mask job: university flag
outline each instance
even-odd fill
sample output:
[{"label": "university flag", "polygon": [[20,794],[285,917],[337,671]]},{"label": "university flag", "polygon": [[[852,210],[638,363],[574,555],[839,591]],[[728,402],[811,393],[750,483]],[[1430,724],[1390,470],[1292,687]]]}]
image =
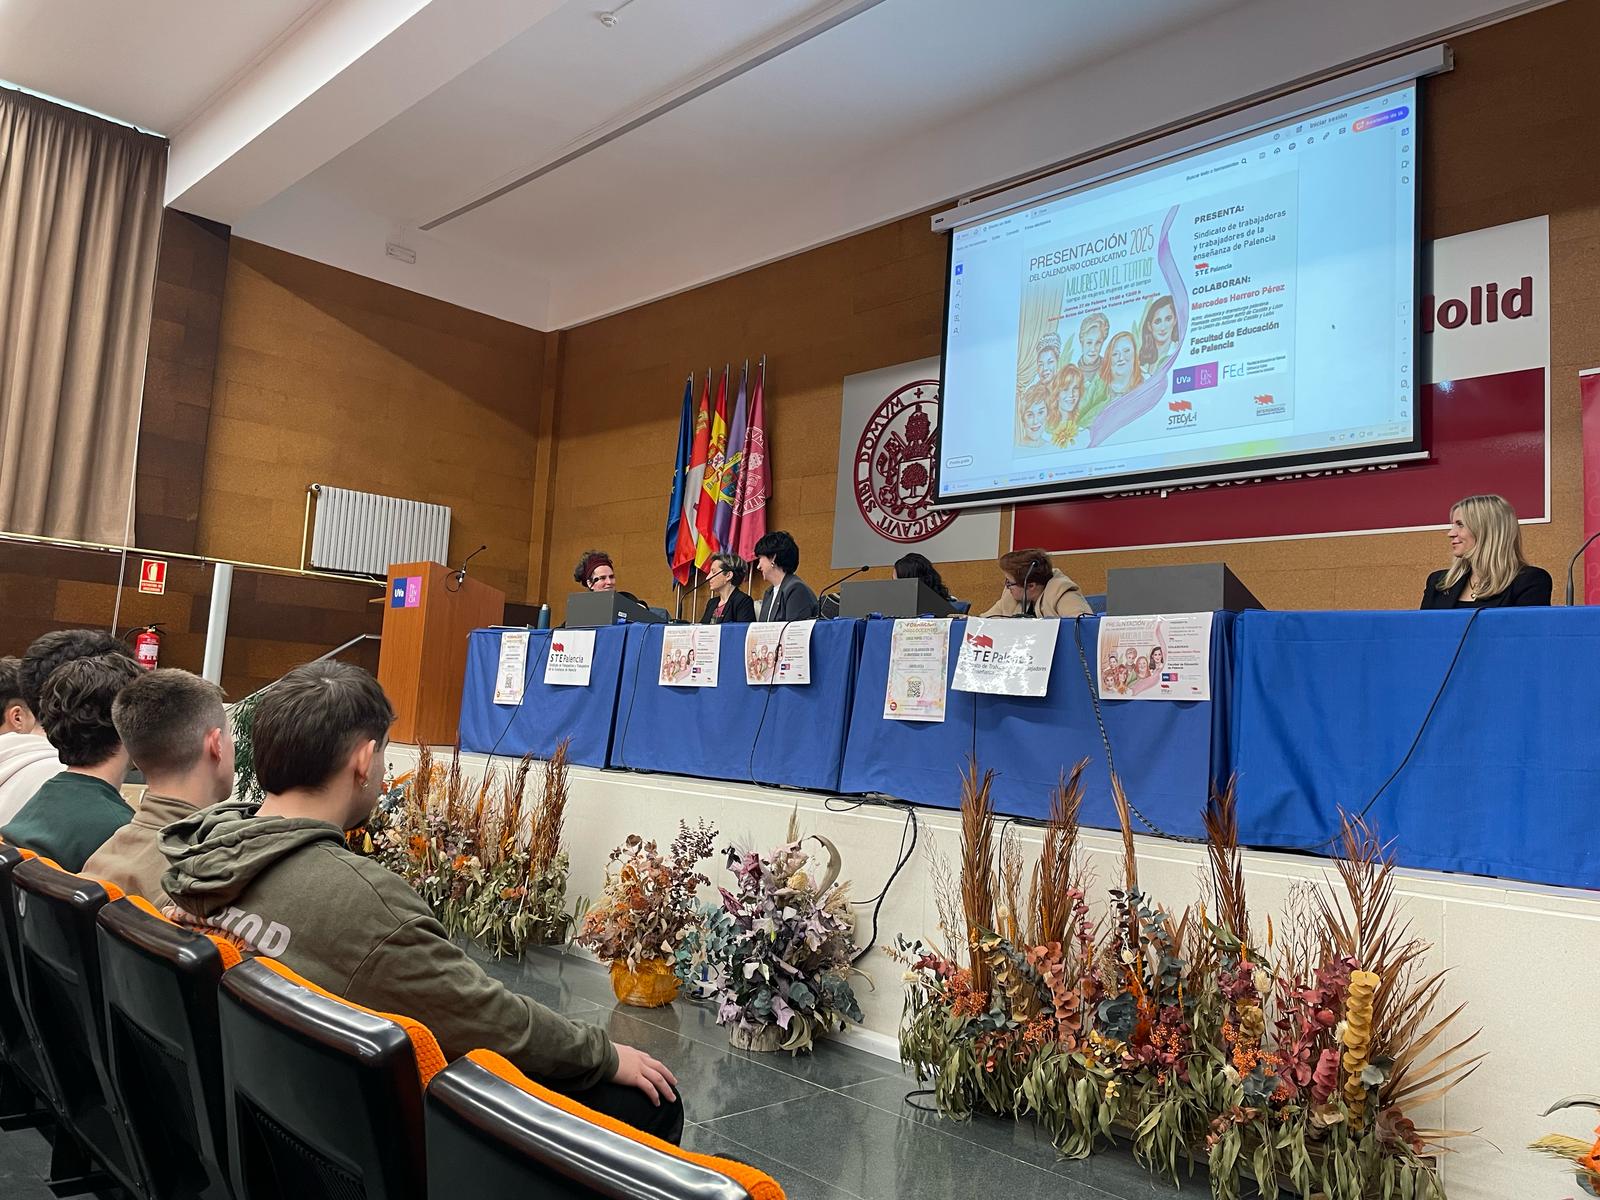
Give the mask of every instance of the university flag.
[{"label": "university flag", "polygon": [[722,472],[725,465],[728,435],[727,420],[728,368],[725,364],[724,374],[719,384],[715,406],[711,418],[706,467],[696,508],[695,520],[697,535],[695,566],[703,571],[711,555],[721,550],[721,544],[716,540],[714,529],[715,514],[721,489]]},{"label": "university flag", "polygon": [[686,568],[680,573],[675,563],[676,551],[685,499],[685,488],[693,442],[694,420],[693,393],[693,375],[686,382],[683,398],[674,471],[665,531],[665,553],[668,566],[677,582],[685,587],[688,583],[688,572]]},{"label": "university flag", "polygon": [[747,420],[747,398],[746,387],[748,368],[747,362],[742,372],[738,392],[728,431],[726,451],[715,512],[713,528],[717,542],[725,550],[732,550],[731,532],[735,499],[742,474],[743,450]]},{"label": "university flag", "polygon": [[767,531],[766,505],[771,495],[771,473],[765,429],[764,404],[765,358],[759,364],[743,443],[742,468],[735,496],[730,541],[733,551],[749,562],[754,559],[754,546]]},{"label": "university flag", "polygon": [[697,541],[696,512],[708,460],[710,429],[710,399],[711,373],[708,369],[707,379],[701,398],[695,422],[694,435],[688,469],[685,478],[684,500],[673,562],[675,578],[680,571],[686,580],[695,562]]}]

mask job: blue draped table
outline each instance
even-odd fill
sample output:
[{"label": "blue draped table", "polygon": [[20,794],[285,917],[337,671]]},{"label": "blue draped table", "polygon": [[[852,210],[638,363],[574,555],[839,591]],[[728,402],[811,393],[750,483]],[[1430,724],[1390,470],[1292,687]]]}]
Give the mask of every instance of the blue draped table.
[{"label": "blue draped table", "polygon": [[746,625],[721,625],[719,681],[715,688],[662,686],[658,681],[663,625],[629,626],[611,766],[700,777],[784,785],[830,791],[838,788],[857,662],[861,622],[850,620],[817,621],[811,639],[811,682],[807,685],[749,686],[744,679]]},{"label": "blue draped table", "polygon": [[[1061,621],[1045,698],[1024,698],[949,691],[945,722],[929,723],[885,720],[882,716],[888,673],[892,620],[867,622],[840,791],[880,793],[922,804],[958,808],[960,801],[960,772],[974,749],[980,768],[996,770],[993,793],[997,812],[1025,817],[1046,818],[1051,794],[1061,772],[1087,757],[1083,824],[1116,829],[1105,754],[1077,646],[1079,633],[1092,672],[1096,663],[1099,616]],[[1227,741],[1233,614],[1217,613],[1212,627],[1211,701],[1102,700],[1101,707],[1119,775],[1132,802],[1165,832],[1197,836],[1203,834],[1202,812],[1213,780],[1224,781],[1230,769]],[[953,669],[967,622],[957,619],[952,626],[949,663]]]},{"label": "blue draped table", "polygon": [[1326,841],[1338,832],[1338,810],[1360,811],[1401,763],[1427,714],[1459,644],[1461,656],[1411,759],[1373,806],[1367,817],[1405,865],[1589,888],[1600,887],[1600,843],[1594,819],[1600,799],[1600,738],[1596,737],[1591,683],[1600,677],[1600,610],[1587,607],[1485,610],[1468,631],[1469,612],[1244,613],[1236,624],[1233,750],[1239,777],[1241,841],[1254,845],[1327,850]]},{"label": "blue draped table", "polygon": [[480,629],[470,633],[459,730],[463,750],[517,757],[530,753],[548,759],[563,736],[570,736],[569,762],[599,768],[607,765],[621,679],[626,627],[598,627],[589,684],[585,687],[542,683],[552,637],[564,631],[530,630],[523,701],[518,705],[493,703],[501,637],[508,629]]}]

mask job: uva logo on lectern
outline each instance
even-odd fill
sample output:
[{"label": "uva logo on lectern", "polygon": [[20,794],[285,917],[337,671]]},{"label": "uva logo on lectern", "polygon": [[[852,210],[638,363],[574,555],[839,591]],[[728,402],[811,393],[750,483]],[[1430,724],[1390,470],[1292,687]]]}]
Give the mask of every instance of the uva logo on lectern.
[{"label": "uva logo on lectern", "polygon": [[956,513],[932,509],[940,382],[929,379],[910,382],[885,398],[868,418],[858,442],[854,463],[854,494],[862,517],[878,534],[892,541],[907,543],[922,541],[947,528],[954,520]]}]

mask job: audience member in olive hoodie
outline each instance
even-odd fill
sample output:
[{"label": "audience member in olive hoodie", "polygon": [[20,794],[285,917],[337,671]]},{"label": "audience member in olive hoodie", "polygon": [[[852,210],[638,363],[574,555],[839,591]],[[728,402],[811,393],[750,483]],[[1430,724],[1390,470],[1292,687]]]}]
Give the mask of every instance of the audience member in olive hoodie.
[{"label": "audience member in olive hoodie", "polygon": [[41,691],[39,719],[66,769],[43,783],[38,791],[0,831],[5,841],[50,859],[68,871],[81,871],[87,858],[133,816],[120,791],[130,761],[112,722],[112,704],[119,691],[141,673],[141,668],[126,654],[112,653],[71,661],[52,672]]},{"label": "audience member in olive hoodie", "polygon": [[450,939],[420,897],[398,876],[347,849],[343,834],[369,815],[381,786],[382,752],[393,713],[377,681],[361,669],[329,661],[296,668],[263,693],[252,724],[253,762],[267,797],[256,814],[247,804],[230,803],[200,811],[162,831],[161,848],[172,866],[162,880],[174,917],[227,935],[251,952],[272,957],[331,992],[373,1009],[409,1015],[430,1027],[450,1060],[479,1047],[500,1052],[526,1073],[602,1112],[674,1142],[682,1135],[683,1111],[668,1068],[633,1047],[613,1043],[601,1028],[571,1021],[494,981]]},{"label": "audience member in olive hoodie", "polygon": [[112,721],[133,763],[144,774],[148,788],[132,820],[114,833],[84,864],[83,873],[117,884],[126,894],[143,896],[159,908],[169,901],[159,882],[169,866],[157,841],[162,828],[229,797],[234,784],[234,741],[220,687],[183,670],[159,669],[146,672],[122,690],[112,707]]}]

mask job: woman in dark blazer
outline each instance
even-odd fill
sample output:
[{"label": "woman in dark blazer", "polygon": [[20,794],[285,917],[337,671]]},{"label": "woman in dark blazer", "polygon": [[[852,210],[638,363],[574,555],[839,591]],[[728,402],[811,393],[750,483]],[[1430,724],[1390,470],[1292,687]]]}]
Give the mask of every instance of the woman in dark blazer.
[{"label": "woman in dark blazer", "polygon": [[712,592],[700,624],[749,623],[755,620],[756,613],[754,601],[749,594],[738,589],[748,574],[748,565],[737,554],[719,553],[708,559],[706,581]]},{"label": "woman in dark blazer", "polygon": [[1548,572],[1525,562],[1515,510],[1499,495],[1469,496],[1452,507],[1448,532],[1452,558],[1451,566],[1429,574],[1420,609],[1430,609],[1549,606],[1552,594],[1552,579]]}]

